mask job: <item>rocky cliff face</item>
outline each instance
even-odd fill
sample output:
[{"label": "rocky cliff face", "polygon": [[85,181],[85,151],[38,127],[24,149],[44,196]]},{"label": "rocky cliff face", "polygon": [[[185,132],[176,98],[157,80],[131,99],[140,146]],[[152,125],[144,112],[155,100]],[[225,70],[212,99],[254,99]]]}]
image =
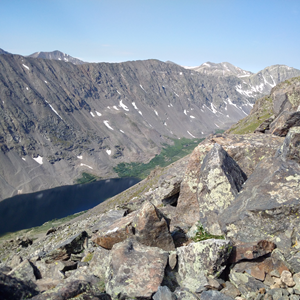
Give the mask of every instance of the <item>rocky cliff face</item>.
[{"label": "rocky cliff face", "polygon": [[104,63],[75,65],[70,63],[53,59],[39,59],[14,55],[0,55],[0,145],[1,149],[0,200],[19,193],[31,192],[62,185],[70,184],[85,171],[101,177],[114,177],[113,167],[122,162],[147,162],[159,153],[164,143],[172,143],[172,139],[202,137],[218,129],[226,128],[249,113],[256,98],[239,92],[236,87],[241,81],[239,77],[206,75],[191,70],[187,70],[175,64],[168,64],[155,60],[139,61],[111,64]]},{"label": "rocky cliff face", "polygon": [[284,112],[292,114],[300,101],[297,77],[277,89],[272,105],[279,108],[270,128],[283,127],[287,130],[258,132],[244,135],[225,134],[212,135],[198,145],[192,154],[163,169],[157,169],[143,181],[58,228],[51,228],[47,233],[36,238],[33,230],[0,244],[0,296],[6,299],[21,299],[25,296],[34,299],[184,299],[299,299],[300,291],[299,201],[300,159],[299,153],[300,129],[297,123],[283,123],[280,117]]}]

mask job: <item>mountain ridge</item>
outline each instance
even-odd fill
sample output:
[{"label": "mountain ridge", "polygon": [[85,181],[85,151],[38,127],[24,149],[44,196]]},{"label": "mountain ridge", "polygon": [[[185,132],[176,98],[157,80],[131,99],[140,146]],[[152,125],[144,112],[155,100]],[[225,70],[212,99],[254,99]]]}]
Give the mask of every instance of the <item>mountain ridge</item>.
[{"label": "mountain ridge", "polygon": [[[187,70],[178,65],[154,60],[136,61],[121,63],[93,63],[76,65],[57,60],[41,59],[16,55],[0,55],[0,112],[2,119],[0,125],[1,168],[0,183],[2,200],[18,193],[31,192],[62,185],[70,184],[84,172],[88,172],[100,177],[116,177],[113,167],[123,162],[147,162],[162,150],[163,144],[172,144],[172,139],[185,138],[201,138],[219,129],[225,129],[249,113],[256,99],[254,95],[248,96],[235,88],[242,80],[233,76],[220,77],[201,74],[192,70]],[[266,85],[261,77],[262,85]],[[290,72],[283,75],[288,77]],[[300,71],[292,69],[296,73]]]}]

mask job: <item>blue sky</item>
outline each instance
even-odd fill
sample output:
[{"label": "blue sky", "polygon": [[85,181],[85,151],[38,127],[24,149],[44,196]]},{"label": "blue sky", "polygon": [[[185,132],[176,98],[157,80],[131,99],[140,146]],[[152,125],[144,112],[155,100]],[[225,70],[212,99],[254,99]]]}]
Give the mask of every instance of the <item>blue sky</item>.
[{"label": "blue sky", "polygon": [[181,0],[59,0],[0,0],[0,48],[12,53],[28,55],[38,51],[51,51],[58,50],[88,62],[116,62],[154,58],[164,61],[169,60],[185,66],[197,66],[207,61],[216,62],[229,62],[246,70],[255,72],[274,64],[283,64],[300,69],[300,0],[294,0]]}]

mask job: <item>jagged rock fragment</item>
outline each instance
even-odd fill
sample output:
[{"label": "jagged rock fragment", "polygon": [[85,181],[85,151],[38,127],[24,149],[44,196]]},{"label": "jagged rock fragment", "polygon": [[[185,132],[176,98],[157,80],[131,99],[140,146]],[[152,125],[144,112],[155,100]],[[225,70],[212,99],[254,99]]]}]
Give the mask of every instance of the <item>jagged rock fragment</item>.
[{"label": "jagged rock fragment", "polygon": [[158,290],[157,291],[153,296],[152,298],[155,300],[174,300],[176,299],[172,292],[171,292],[167,286],[159,286]]},{"label": "jagged rock fragment", "polygon": [[156,247],[150,247],[143,245],[133,239],[129,239],[125,241],[114,245],[110,253],[110,259],[108,268],[106,274],[106,291],[114,299],[118,299],[123,297],[132,298],[137,297],[135,298],[151,299],[151,295],[157,291],[162,282],[164,276],[164,272],[168,259],[168,253]]},{"label": "jagged rock fragment", "polygon": [[218,291],[212,290],[207,290],[209,291],[204,291],[201,293],[200,300],[232,300],[235,299]]},{"label": "jagged rock fragment", "polygon": [[292,276],[291,272],[284,270],[281,274],[280,280],[281,278],[281,280],[286,286],[291,287],[295,286],[295,283]]},{"label": "jagged rock fragment", "polygon": [[24,260],[23,262],[10,271],[7,275],[14,277],[23,281],[36,281],[35,271],[34,268],[33,264],[29,261],[28,260]]}]

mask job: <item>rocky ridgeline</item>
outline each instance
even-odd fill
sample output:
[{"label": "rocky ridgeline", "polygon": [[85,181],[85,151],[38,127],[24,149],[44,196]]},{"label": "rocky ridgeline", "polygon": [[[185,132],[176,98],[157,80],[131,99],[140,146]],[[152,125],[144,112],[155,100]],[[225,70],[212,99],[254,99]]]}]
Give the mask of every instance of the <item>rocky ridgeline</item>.
[{"label": "rocky ridgeline", "polygon": [[66,224],[48,231],[46,235],[35,239],[25,236],[4,242],[0,249],[0,299],[147,299],[162,300],[181,299],[185,300],[196,299],[300,299],[300,251],[299,237],[300,219],[300,187],[300,157],[299,153],[300,131],[297,120],[292,124],[290,116],[296,119],[300,100],[297,83],[293,88],[293,98],[287,93],[273,99],[273,105],[279,108],[272,120],[271,128],[276,128],[272,133],[269,129],[246,135],[225,134],[210,136],[196,147],[191,155],[173,164],[160,173],[156,170],[144,181]]}]

